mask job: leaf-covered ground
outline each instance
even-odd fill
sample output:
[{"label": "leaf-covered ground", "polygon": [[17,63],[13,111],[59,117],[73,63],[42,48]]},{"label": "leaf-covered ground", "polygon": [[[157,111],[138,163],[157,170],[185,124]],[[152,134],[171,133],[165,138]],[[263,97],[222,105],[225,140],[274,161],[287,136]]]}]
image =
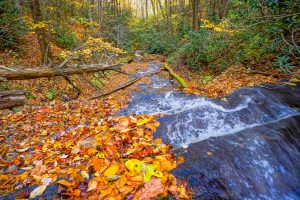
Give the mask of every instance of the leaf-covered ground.
[{"label": "leaf-covered ground", "polygon": [[[65,95],[70,99],[75,95],[74,89],[61,78],[14,81],[9,84],[10,89],[22,89],[31,92],[34,98],[31,98],[21,112],[0,111],[0,196],[7,198],[42,198],[46,199],[59,198],[90,199],[154,199],[158,197],[171,196],[177,199],[190,199],[192,194],[187,185],[170,174],[170,171],[183,162],[183,158],[177,158],[169,145],[163,144],[161,140],[153,138],[153,133],[159,125],[154,116],[117,116],[117,111],[125,107],[128,100],[127,95],[136,87],[137,83],[128,88],[117,92],[105,99],[87,100],[97,91],[80,77],[72,76],[73,82],[83,90],[79,100],[65,101]],[[127,75],[115,73],[108,74],[100,88],[104,92],[112,90],[130,79]],[[138,71],[142,71],[148,69],[148,63],[132,63],[124,67],[125,71],[132,74]],[[49,89],[55,90],[56,100],[50,101],[47,96]],[[139,82],[147,82],[148,78],[142,78]]]},{"label": "leaf-covered ground", "polygon": [[[101,198],[108,199],[151,199],[156,197],[170,195],[178,199],[187,199],[191,198],[191,193],[184,183],[177,180],[169,172],[182,162],[182,158],[177,158],[172,152],[171,146],[163,144],[160,139],[154,139],[152,135],[159,124],[153,116],[137,116],[119,117],[115,115],[115,111],[121,107],[116,100],[109,99],[105,101],[96,100],[92,101],[73,101],[68,103],[54,102],[46,107],[34,108],[28,108],[18,113],[2,114],[0,124],[1,128],[0,139],[0,192],[2,196],[13,193],[13,198],[34,198],[39,197],[50,198],[62,196],[66,198],[97,199]],[[47,192],[47,188],[51,188],[51,193]],[[53,189],[53,185],[58,186]]]}]

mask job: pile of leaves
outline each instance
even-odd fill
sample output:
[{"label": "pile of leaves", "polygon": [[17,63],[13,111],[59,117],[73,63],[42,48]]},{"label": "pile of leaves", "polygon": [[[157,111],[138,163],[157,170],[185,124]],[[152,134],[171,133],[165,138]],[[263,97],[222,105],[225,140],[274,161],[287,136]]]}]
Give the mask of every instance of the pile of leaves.
[{"label": "pile of leaves", "polygon": [[171,146],[163,144],[161,139],[153,139],[153,133],[159,125],[154,116],[116,116],[114,112],[121,107],[116,100],[108,99],[104,101],[74,101],[67,103],[53,102],[46,107],[33,108],[29,107],[18,113],[5,114],[0,112],[0,195],[5,198],[9,195],[14,198],[36,198],[40,197],[49,198],[57,198],[61,197],[68,198],[94,199],[149,199],[167,196],[171,196],[177,199],[191,199],[191,192],[184,182],[179,181],[168,172],[184,161],[181,157],[177,158],[173,153]]},{"label": "pile of leaves", "polygon": [[245,67],[241,66],[232,66],[227,69],[222,73],[218,76],[214,78],[211,77],[212,81],[196,83],[191,81],[189,88],[185,89],[184,91],[189,94],[204,95],[213,98],[217,98],[225,96],[243,87],[259,85],[260,83],[267,82],[273,82],[277,80],[277,79],[271,76],[267,76],[259,74],[250,74]]}]

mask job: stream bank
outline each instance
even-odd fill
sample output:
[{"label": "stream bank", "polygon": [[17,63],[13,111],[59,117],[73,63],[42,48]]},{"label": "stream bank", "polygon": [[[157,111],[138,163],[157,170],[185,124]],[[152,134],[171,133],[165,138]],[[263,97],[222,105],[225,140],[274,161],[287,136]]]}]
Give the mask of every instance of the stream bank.
[{"label": "stream bank", "polygon": [[[136,114],[165,115],[158,119],[161,124],[156,133],[156,137],[161,137],[165,143],[170,143],[175,147],[178,154],[184,156],[186,162],[172,171],[175,175],[187,181],[193,189],[195,199],[296,199],[300,198],[299,190],[300,186],[300,136],[300,101],[300,87],[281,84],[263,84],[259,87],[248,87],[242,88],[222,99],[211,99],[204,97],[186,94],[174,89],[174,82],[157,75],[150,76],[151,84],[144,83],[139,85],[140,90],[131,94],[132,99],[127,109],[121,111],[120,115]],[[149,70],[138,74],[146,74],[158,70],[160,64],[152,63]]]}]

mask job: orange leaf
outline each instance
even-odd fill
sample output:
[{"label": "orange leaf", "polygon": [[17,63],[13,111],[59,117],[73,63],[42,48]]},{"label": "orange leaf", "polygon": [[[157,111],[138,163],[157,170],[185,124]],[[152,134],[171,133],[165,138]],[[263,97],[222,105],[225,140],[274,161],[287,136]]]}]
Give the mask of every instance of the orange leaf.
[{"label": "orange leaf", "polygon": [[72,185],[71,183],[65,180],[61,180],[57,182],[58,184],[68,187]]},{"label": "orange leaf", "polygon": [[125,186],[119,189],[119,191],[123,194],[125,195],[131,192],[134,188],[130,186]]}]

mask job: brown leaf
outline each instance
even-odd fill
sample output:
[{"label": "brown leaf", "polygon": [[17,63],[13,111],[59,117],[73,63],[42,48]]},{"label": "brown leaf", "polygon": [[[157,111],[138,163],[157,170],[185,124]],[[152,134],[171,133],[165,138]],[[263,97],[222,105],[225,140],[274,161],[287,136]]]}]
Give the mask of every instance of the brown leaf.
[{"label": "brown leaf", "polygon": [[162,183],[161,179],[156,178],[152,178],[149,182],[145,184],[143,188],[139,190],[136,194],[136,198],[140,200],[146,200],[151,199],[163,194],[164,190],[164,185]]}]

